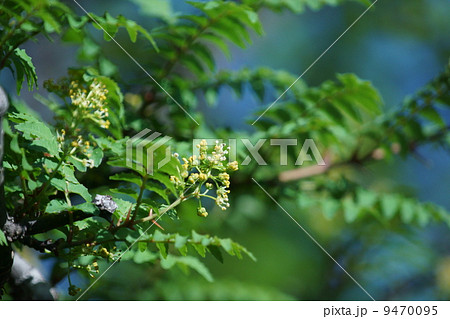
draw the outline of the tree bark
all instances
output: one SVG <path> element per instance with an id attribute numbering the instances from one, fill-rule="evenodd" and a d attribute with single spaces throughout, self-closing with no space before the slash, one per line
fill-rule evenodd
<path id="1" fill-rule="evenodd" d="M 2 129 L 3 121 L 3 115 L 6 114 L 9 104 L 7 96 L 1 86 L 0 88 L 0 230 L 2 229 L 7 220 L 7 215 L 5 203 L 4 185 L 3 164 L 3 127 Z M 13 264 L 13 253 L 9 242 L 7 245 L 0 243 L 0 299 L 3 292 L 3 287 L 6 281 L 8 280 L 12 264 Z"/>

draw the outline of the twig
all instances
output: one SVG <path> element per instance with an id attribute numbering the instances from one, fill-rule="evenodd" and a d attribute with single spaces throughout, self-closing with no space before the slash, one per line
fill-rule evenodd
<path id="1" fill-rule="evenodd" d="M 142 203 L 143 195 L 145 191 L 146 185 L 148 178 L 147 174 L 142 177 L 142 185 L 140 186 L 140 190 L 136 203 L 135 209 L 132 216 L 131 215 L 131 219 L 132 223 L 136 218 L 141 204 Z M 128 220 L 128 217 L 127 218 Z"/>
<path id="2" fill-rule="evenodd" d="M 288 182 L 305 178 L 313 176 L 322 174 L 329 170 L 332 165 L 330 161 L 331 157 L 330 153 L 327 153 L 324 158 L 325 165 L 316 165 L 307 167 L 303 167 L 287 171 L 280 173 L 278 177 L 279 181 L 284 182 Z"/>

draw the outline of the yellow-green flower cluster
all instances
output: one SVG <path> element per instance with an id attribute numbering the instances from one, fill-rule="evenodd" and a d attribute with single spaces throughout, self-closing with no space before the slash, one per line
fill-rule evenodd
<path id="1" fill-rule="evenodd" d="M 224 211 L 230 206 L 228 197 L 230 184 L 230 176 L 227 172 L 232 172 L 238 170 L 238 164 L 236 161 L 227 163 L 227 156 L 229 152 L 229 147 L 222 143 L 216 142 L 211 153 L 208 152 L 209 149 L 206 140 L 202 140 L 197 146 L 199 150 L 199 155 L 194 155 L 187 158 L 182 158 L 183 163 L 180 173 L 180 177 L 173 176 L 169 177 L 171 181 L 179 190 L 192 189 L 192 195 L 199 199 L 199 207 L 196 213 L 200 216 L 205 217 L 209 214 L 204 207 L 202 207 L 200 199 L 203 197 L 213 199 L 218 206 Z M 215 187 L 215 197 L 209 194 Z M 173 155 L 178 158 L 178 153 Z"/>
<path id="2" fill-rule="evenodd" d="M 69 149 L 68 153 L 72 158 L 82 163 L 85 167 L 89 168 L 93 168 L 95 164 L 93 160 L 91 159 L 92 155 L 92 150 L 90 141 L 84 140 L 82 136 L 80 135 L 77 136 L 68 141 L 67 141 L 65 128 L 60 130 L 62 131 L 57 132 L 57 139 L 59 147 L 60 152 L 64 152 L 67 144 Z M 79 158 L 80 154 L 83 158 Z"/>
<path id="3" fill-rule="evenodd" d="M 199 207 L 197 210 L 197 212 L 198 216 L 203 217 L 207 217 L 208 215 L 208 213 L 204 207 Z"/>
<path id="4" fill-rule="evenodd" d="M 70 84 L 69 94 L 73 105 L 77 107 L 77 112 L 79 109 L 80 115 L 84 118 L 88 118 L 99 124 L 103 128 L 108 129 L 110 125 L 108 110 L 106 103 L 108 91 L 105 85 L 98 80 L 94 80 L 87 89 L 76 81 L 72 81 Z"/>
<path id="5" fill-rule="evenodd" d="M 82 270 L 86 271 L 91 278 L 95 278 L 95 275 L 99 273 L 99 266 L 97 261 L 95 261 L 91 263 L 93 264 L 83 265 L 72 265 L 73 268 Z"/>
<path id="6" fill-rule="evenodd" d="M 230 191 L 225 187 L 227 186 L 221 186 L 223 187 L 219 187 L 216 191 L 216 203 L 222 210 L 226 210 L 230 205 L 228 202 L 228 193 L 230 193 Z M 229 181 L 228 184 L 229 186 Z"/>

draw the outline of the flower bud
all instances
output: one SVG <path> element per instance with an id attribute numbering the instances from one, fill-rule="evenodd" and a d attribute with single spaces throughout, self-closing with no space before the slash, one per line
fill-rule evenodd
<path id="1" fill-rule="evenodd" d="M 203 207 L 199 207 L 197 210 L 197 215 L 201 217 L 207 217 L 208 215 L 208 214 L 205 208 Z"/>

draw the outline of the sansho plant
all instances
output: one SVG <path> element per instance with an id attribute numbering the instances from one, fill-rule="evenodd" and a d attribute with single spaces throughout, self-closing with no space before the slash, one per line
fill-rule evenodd
<path id="1" fill-rule="evenodd" d="M 310 1 L 262 0 L 188 2 L 194 13 L 184 15 L 156 16 L 152 28 L 147 29 L 121 15 L 75 14 L 76 4 L 54 0 L 6 0 L 0 2 L 0 72 L 10 69 L 17 83 L 17 93 L 21 93 L 23 82 L 32 91 L 38 84 L 33 60 L 23 48 L 24 43 L 35 40 L 55 39 L 78 46 L 78 57 L 82 67 L 69 68 L 65 78 L 46 81 L 35 100 L 46 105 L 54 116 L 54 121 L 47 123 L 20 100 L 8 96 L 0 89 L 0 111 L 5 139 L 0 142 L 4 173 L 0 170 L 0 289 L 7 280 L 12 266 L 12 250 L 19 253 L 25 245 L 55 260 L 53 284 L 68 277 L 70 295 L 75 296 L 82 290 L 73 283 L 73 273 L 96 279 L 105 263 L 128 260 L 170 270 L 177 266 L 183 270 L 193 269 L 209 281 L 213 280 L 211 273 L 198 258 L 210 254 L 223 262 L 222 251 L 240 258 L 244 255 L 255 259 L 247 249 L 230 239 L 200 233 L 187 225 L 172 233 L 163 229 L 179 223 L 180 212 L 206 217 L 228 208 L 234 194 L 260 191 L 251 178 L 271 189 L 276 197 L 295 197 L 303 211 L 314 207 L 330 218 L 342 213 L 347 223 L 376 219 L 419 226 L 434 221 L 450 224 L 449 214 L 441 207 L 399 194 L 383 193 L 364 187 L 337 167 L 352 167 L 416 153 L 418 146 L 431 143 L 449 149 L 448 123 L 441 117 L 439 109 L 449 107 L 449 67 L 394 111 L 386 111 L 379 93 L 372 85 L 353 74 L 343 74 L 316 87 L 310 87 L 301 79 L 266 113 L 262 107 L 256 116 L 263 115 L 255 124 L 251 138 L 315 138 L 328 165 L 318 171 L 314 165 L 300 167 L 256 166 L 255 162 L 242 168 L 237 162 L 229 162 L 228 147 L 220 142 L 208 146 L 204 140 L 198 144 L 199 156 L 191 155 L 187 150 L 191 139 L 205 132 L 220 139 L 226 139 L 228 132 L 206 126 L 197 105 L 203 101 L 215 106 L 220 89 L 230 87 L 239 97 L 246 86 L 263 103 L 267 103 L 267 92 L 281 93 L 295 81 L 296 75 L 267 68 L 217 71 L 213 46 L 230 55 L 230 44 L 245 48 L 250 44 L 251 33 L 264 34 L 258 13 L 264 8 L 275 11 L 288 10 L 299 14 L 312 5 L 315 9 L 345 1 Z M 145 48 L 145 66 L 164 87 L 165 92 L 150 79 L 132 86 L 122 79 L 96 34 L 102 31 L 105 42 L 121 34 L 120 29 L 126 30 L 130 40 Z M 130 169 L 124 151 L 128 138 L 145 128 L 161 132 L 173 138 L 170 146 L 175 152 L 168 163 L 150 174 L 140 168 Z M 200 126 L 193 122 L 165 93 L 182 103 Z M 264 147 L 260 149 L 269 163 L 278 155 Z M 162 146 L 155 155 L 157 159 L 165 154 L 166 146 Z M 306 187 L 303 179 L 308 179 L 315 185 Z M 295 161 L 295 154 L 289 154 L 289 159 Z M 9 99 L 12 106 L 6 114 Z"/>

